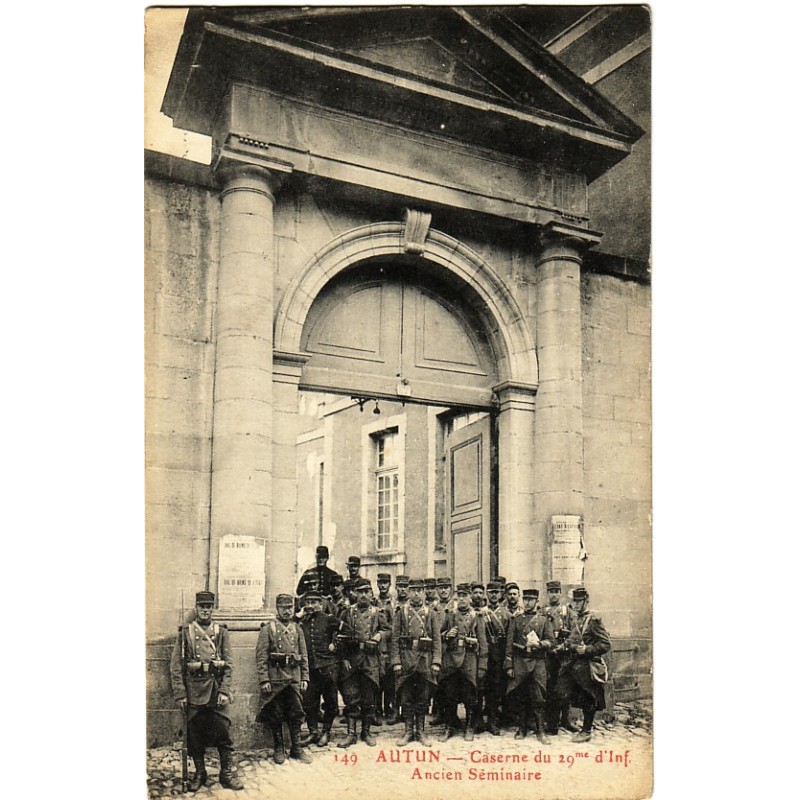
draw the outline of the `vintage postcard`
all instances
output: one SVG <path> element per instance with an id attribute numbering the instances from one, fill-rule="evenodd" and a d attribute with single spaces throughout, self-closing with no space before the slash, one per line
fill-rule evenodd
<path id="1" fill-rule="evenodd" d="M 644 5 L 208 6 L 146 10 L 145 294 L 146 366 L 147 775 L 149 797 L 327 798 L 348 795 L 444 800 L 471 792 L 498 798 L 647 798 L 653 792 L 652 679 L 650 252 L 650 12 Z"/>

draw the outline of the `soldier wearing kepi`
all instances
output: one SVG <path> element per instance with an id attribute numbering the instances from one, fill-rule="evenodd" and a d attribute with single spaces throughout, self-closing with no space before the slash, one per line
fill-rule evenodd
<path id="1" fill-rule="evenodd" d="M 474 737 L 476 716 L 478 709 L 478 688 L 486 672 L 488 654 L 484 618 L 470 607 L 470 584 L 458 584 L 456 595 L 456 609 L 443 612 L 441 628 L 446 645 L 442 660 L 441 680 L 445 695 L 446 730 L 439 741 L 447 741 L 454 733 L 458 726 L 457 707 L 460 702 L 464 704 L 466 716 L 465 740 L 472 741 Z"/>
<path id="2" fill-rule="evenodd" d="M 562 590 L 561 581 L 552 580 L 546 583 L 548 604 L 541 611 L 550 618 L 556 638 L 556 647 L 547 653 L 546 662 L 548 679 L 547 686 L 547 698 L 545 712 L 546 729 L 548 734 L 557 736 L 559 725 L 572 733 L 579 731 L 569 719 L 569 697 L 560 697 L 557 687 L 560 668 L 566 652 L 558 647 L 565 643 L 575 624 L 575 613 L 567 604 L 562 602 Z"/>
<path id="3" fill-rule="evenodd" d="M 503 593 L 503 585 L 496 581 L 490 581 L 487 585 L 487 594 L 488 604 L 485 609 L 486 634 L 488 649 L 487 669 L 485 681 L 485 703 L 487 722 L 486 729 L 493 735 L 500 735 L 500 710 L 505 694 L 507 679 L 504 665 L 506 644 L 506 628 L 510 614 L 500 601 Z"/>
<path id="4" fill-rule="evenodd" d="M 368 746 L 375 746 L 376 742 L 371 729 L 381 675 L 381 663 L 379 645 L 383 637 L 390 630 L 384 613 L 370 602 L 371 585 L 365 577 L 356 581 L 354 589 L 357 604 L 346 611 L 342 618 L 353 633 L 343 653 L 341 690 L 345 704 L 348 732 L 346 738 L 338 747 L 348 747 L 357 743 L 356 728 L 359 717 L 361 718 L 361 738 Z"/>
<path id="5" fill-rule="evenodd" d="M 518 728 L 514 738 L 523 739 L 530 728 L 535 728 L 538 740 L 543 744 L 550 743 L 544 728 L 544 708 L 546 696 L 547 678 L 544 654 L 554 646 L 555 638 L 550 620 L 544 615 L 537 613 L 539 590 L 533 588 L 523 590 L 524 614 L 511 618 L 507 634 L 505 663 L 509 680 L 508 695 L 517 708 L 518 716 Z"/>
<path id="6" fill-rule="evenodd" d="M 269 726 L 273 735 L 275 749 L 273 758 L 276 764 L 282 764 L 285 760 L 283 729 L 284 720 L 288 724 L 291 746 L 289 756 L 308 764 L 311 760 L 300 744 L 300 729 L 304 715 L 302 697 L 308 687 L 309 671 L 305 636 L 299 624 L 292 620 L 294 598 L 288 594 L 279 594 L 276 599 L 277 619 L 268 621 L 261 626 L 256 646 L 256 668 L 264 704 L 256 720 Z"/>
<path id="7" fill-rule="evenodd" d="M 588 609 L 589 594 L 585 588 L 579 587 L 573 590 L 573 606 L 576 617 L 573 628 L 563 648 L 565 656 L 561 664 L 557 687 L 559 698 L 569 699 L 572 705 L 583 710 L 583 727 L 573 738 L 574 743 L 590 741 L 596 712 L 605 708 L 605 683 L 607 673 L 602 656 L 611 649 L 610 637 L 599 616 Z"/>
<path id="8" fill-rule="evenodd" d="M 230 733 L 229 707 L 231 700 L 232 658 L 227 629 L 212 621 L 215 596 L 212 592 L 203 591 L 196 593 L 195 608 L 196 619 L 181 629 L 171 656 L 170 669 L 174 698 L 182 709 L 187 709 L 188 723 L 188 752 L 195 765 L 195 774 L 188 788 L 192 792 L 198 791 L 208 780 L 204 758 L 206 747 L 217 747 L 220 760 L 220 784 L 225 788 L 240 790 L 244 788 L 236 776 L 233 762 L 234 748 Z"/>
<path id="9" fill-rule="evenodd" d="M 395 674 L 397 692 L 402 706 L 405 724 L 405 733 L 397 742 L 397 746 L 405 746 L 415 738 L 425 747 L 432 745 L 425 735 L 425 717 L 431 692 L 435 688 L 442 661 L 441 638 L 437 614 L 423 604 L 424 580 L 414 578 L 409 585 L 410 598 L 407 605 L 398 605 L 394 619 L 391 644 L 391 661 Z"/>
<path id="10" fill-rule="evenodd" d="M 389 662 L 390 656 L 391 629 L 394 613 L 394 603 L 390 593 L 391 577 L 390 573 L 377 573 L 377 584 L 379 593 L 376 599 L 378 608 L 384 612 L 389 629 L 379 644 L 382 672 L 381 683 L 378 695 L 377 711 L 378 719 L 382 713 L 386 718 L 387 724 L 396 724 L 399 720 L 396 713 L 394 673 Z"/>
<path id="11" fill-rule="evenodd" d="M 304 585 L 306 582 L 303 580 L 308 577 L 313 577 L 317 579 L 317 584 L 316 588 L 325 596 L 330 596 L 330 581 L 337 573 L 326 565 L 329 559 L 329 551 L 327 546 L 321 545 L 316 548 L 316 561 L 315 565 L 305 570 L 299 580 L 297 588 L 297 594 L 303 594 L 305 590 Z"/>
<path id="12" fill-rule="evenodd" d="M 344 579 L 338 574 L 331 578 L 330 584 L 331 594 L 330 604 L 331 608 L 330 613 L 339 619 L 350 604 L 344 592 Z"/>
<path id="13" fill-rule="evenodd" d="M 347 579 L 351 581 L 354 585 L 356 581 L 362 578 L 360 574 L 361 560 L 359 556 L 352 555 L 347 558 L 346 566 L 348 574 Z"/>
<path id="14" fill-rule="evenodd" d="M 345 622 L 323 611 L 322 604 L 322 595 L 318 592 L 308 592 L 304 598 L 305 612 L 301 625 L 304 634 L 309 663 L 309 680 L 307 689 L 303 696 L 303 704 L 310 735 L 301 743 L 305 745 L 314 743 L 321 747 L 325 746 L 329 743 L 332 726 L 338 712 L 339 659 L 336 653 L 336 636 L 340 634 L 350 635 L 351 631 L 345 627 Z M 319 715 L 321 698 L 323 702 L 322 732 L 319 731 Z"/>

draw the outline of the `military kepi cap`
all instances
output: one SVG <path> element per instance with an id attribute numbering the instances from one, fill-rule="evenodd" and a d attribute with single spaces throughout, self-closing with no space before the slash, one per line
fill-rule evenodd
<path id="1" fill-rule="evenodd" d="M 557 580 L 551 580 L 546 583 L 547 590 L 556 589 L 561 589 L 561 582 Z"/>
<path id="2" fill-rule="evenodd" d="M 462 593 L 469 594 L 471 589 L 471 583 L 459 583 L 456 587 L 456 593 Z"/>
<path id="3" fill-rule="evenodd" d="M 403 585 L 406 586 L 410 584 L 410 577 L 407 575 L 398 575 L 395 580 L 395 586 L 399 586 Z"/>
<path id="4" fill-rule="evenodd" d="M 519 587 L 517 583 L 512 581 L 507 583 L 506 582 L 505 588 L 506 592 L 510 590 L 511 589 L 515 589 L 519 592 Z"/>
<path id="5" fill-rule="evenodd" d="M 276 600 L 276 606 L 289 605 L 294 606 L 294 599 L 292 595 L 283 593 L 277 595 Z"/>
<path id="6" fill-rule="evenodd" d="M 361 561 L 360 557 L 355 555 L 348 556 L 347 563 L 348 565 L 359 566 L 361 565 Z"/>
<path id="7" fill-rule="evenodd" d="M 387 581 L 391 582 L 391 575 L 388 573 L 378 573 L 377 576 L 377 580 L 378 582 Z"/>
<path id="8" fill-rule="evenodd" d="M 424 588 L 425 584 L 425 580 L 422 578 L 413 578 L 409 580 L 409 588 Z"/>
<path id="9" fill-rule="evenodd" d="M 438 577 L 436 581 L 437 586 L 445 586 L 449 587 L 452 586 L 452 580 L 448 577 Z"/>
<path id="10" fill-rule="evenodd" d="M 209 591 L 201 591 L 196 593 L 196 597 L 195 600 L 196 604 L 210 603 L 214 605 L 215 599 L 215 594 Z"/>
<path id="11" fill-rule="evenodd" d="M 492 578 L 492 582 L 500 583 L 501 585 L 505 586 L 507 582 L 507 581 L 506 577 L 497 575 Z"/>
<path id="12" fill-rule="evenodd" d="M 353 582 L 353 586 L 354 590 L 359 591 L 357 590 L 367 589 L 371 588 L 371 583 L 367 578 L 361 577 Z"/>
<path id="13" fill-rule="evenodd" d="M 504 585 L 498 581 L 494 580 L 487 583 L 487 591 L 501 591 Z"/>
<path id="14" fill-rule="evenodd" d="M 319 591 L 313 590 L 304 594 L 303 597 L 304 602 L 312 600 L 322 600 L 323 598 L 322 594 Z"/>
<path id="15" fill-rule="evenodd" d="M 573 590 L 572 594 L 573 600 L 580 600 L 588 598 L 588 593 L 585 587 L 578 587 Z"/>
<path id="16" fill-rule="evenodd" d="M 527 588 L 522 591 L 523 597 L 530 597 L 539 598 L 539 589 L 535 588 Z"/>
<path id="17" fill-rule="evenodd" d="M 327 546 L 321 545 L 316 548 L 316 555 L 320 557 L 329 558 L 329 551 Z"/>
<path id="18" fill-rule="evenodd" d="M 472 590 L 473 589 L 477 589 L 478 588 L 483 589 L 485 588 L 483 583 L 479 581 L 473 581 L 470 585 Z"/>
<path id="19" fill-rule="evenodd" d="M 434 588 L 437 584 L 436 578 L 432 577 L 426 577 L 424 580 L 424 584 L 425 588 Z"/>

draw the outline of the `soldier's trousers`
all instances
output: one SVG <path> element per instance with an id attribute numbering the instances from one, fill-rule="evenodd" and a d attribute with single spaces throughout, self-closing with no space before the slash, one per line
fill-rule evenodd
<path id="1" fill-rule="evenodd" d="M 382 678 L 378 698 L 378 711 L 388 713 L 389 709 L 396 709 L 395 690 L 395 680 L 394 673 L 390 665 L 387 664 L 385 672 Z"/>
<path id="2" fill-rule="evenodd" d="M 448 724 L 456 721 L 458 704 L 463 703 L 468 721 L 474 723 L 479 710 L 479 696 L 476 687 L 460 672 L 454 672 L 443 679 L 441 684 L 444 696 L 444 707 Z"/>
<path id="3" fill-rule="evenodd" d="M 511 702 L 515 708 L 517 720 L 519 725 L 533 726 L 535 719 L 535 713 L 544 709 L 546 698 L 545 692 L 540 683 L 536 681 L 533 672 L 524 678 L 521 683 L 509 696 Z"/>
<path id="4" fill-rule="evenodd" d="M 193 758 L 202 758 L 206 747 L 216 747 L 221 751 L 233 751 L 233 744 L 230 734 L 230 720 L 222 716 L 212 709 L 204 708 L 197 711 L 189 720 L 187 731 L 188 755 Z"/>
<path id="5" fill-rule="evenodd" d="M 333 723 L 338 713 L 338 663 L 317 669 L 311 669 L 309 683 L 303 698 L 303 706 L 309 727 L 315 726 L 319 723 L 320 700 L 322 700 L 323 724 Z"/>
<path id="6" fill-rule="evenodd" d="M 563 708 L 569 706 L 569 695 L 565 684 L 559 685 L 559 675 L 561 667 L 561 659 L 558 654 L 547 653 L 546 658 L 547 682 L 547 694 L 545 706 L 545 715 L 550 728 L 558 728 Z"/>
<path id="7" fill-rule="evenodd" d="M 502 661 L 496 664 L 490 663 L 485 678 L 485 708 L 488 722 L 496 724 L 499 718 L 501 705 L 506 692 L 508 681 Z"/>
<path id="8" fill-rule="evenodd" d="M 304 714 L 300 691 L 298 686 L 290 684 L 279 691 L 263 706 L 258 716 L 258 720 L 263 723 L 267 723 L 272 728 L 280 727 L 284 721 L 289 722 L 295 720 L 302 721 Z"/>
<path id="9" fill-rule="evenodd" d="M 404 715 L 422 714 L 427 713 L 433 685 L 420 673 L 411 673 L 404 681 L 399 693 L 399 700 L 402 707 Z"/>
<path id="10" fill-rule="evenodd" d="M 374 714 L 377 695 L 377 688 L 374 682 L 364 673 L 357 670 L 351 670 L 349 674 L 342 679 L 340 687 L 345 705 L 344 713 L 347 718 L 369 718 Z"/>

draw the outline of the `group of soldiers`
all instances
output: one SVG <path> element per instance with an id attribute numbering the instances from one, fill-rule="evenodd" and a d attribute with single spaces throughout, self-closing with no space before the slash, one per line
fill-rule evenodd
<path id="1" fill-rule="evenodd" d="M 469 741 L 482 730 L 498 737 L 502 722 L 516 722 L 515 740 L 533 732 L 543 745 L 562 728 L 574 733 L 573 742 L 589 741 L 596 713 L 605 707 L 602 657 L 612 645 L 601 619 L 589 609 L 587 589 L 578 587 L 566 603 L 559 581 L 546 582 L 547 602 L 540 606 L 540 592 L 497 577 L 485 585 L 478 582 L 452 584 L 451 579 L 395 577 L 393 594 L 389 573 L 377 574 L 377 596 L 369 580 L 361 576 L 358 556 L 348 558 L 348 580 L 327 567 L 328 548 L 319 547 L 315 566 L 303 573 L 295 594 L 278 594 L 275 619 L 262 624 L 254 654 L 263 705 L 256 719 L 272 730 L 275 763 L 285 762 L 284 723 L 289 730 L 289 757 L 309 762 L 305 747 L 328 745 L 342 696 L 348 733 L 337 745 L 346 749 L 361 740 L 374 747 L 374 727 L 404 722 L 404 732 L 396 743 L 400 748 L 415 740 L 430 747 L 425 716 L 432 710 L 434 724 L 444 724 L 443 742 L 462 730 L 457 706 L 465 706 L 464 738 Z M 180 636 L 171 663 L 176 701 L 189 704 L 189 752 L 197 768 L 190 788 L 198 789 L 207 779 L 203 757 L 205 746 L 217 746 L 220 756 L 220 784 L 235 789 L 241 786 L 232 769 L 228 710 L 231 667 L 225 628 L 210 622 L 214 596 L 206 591 L 197 595 L 197 619 Z M 570 707 L 582 708 L 583 722 L 580 731 L 570 721 Z M 182 669 L 181 655 L 190 648 L 189 670 Z M 300 735 L 304 718 L 308 731 Z"/>

